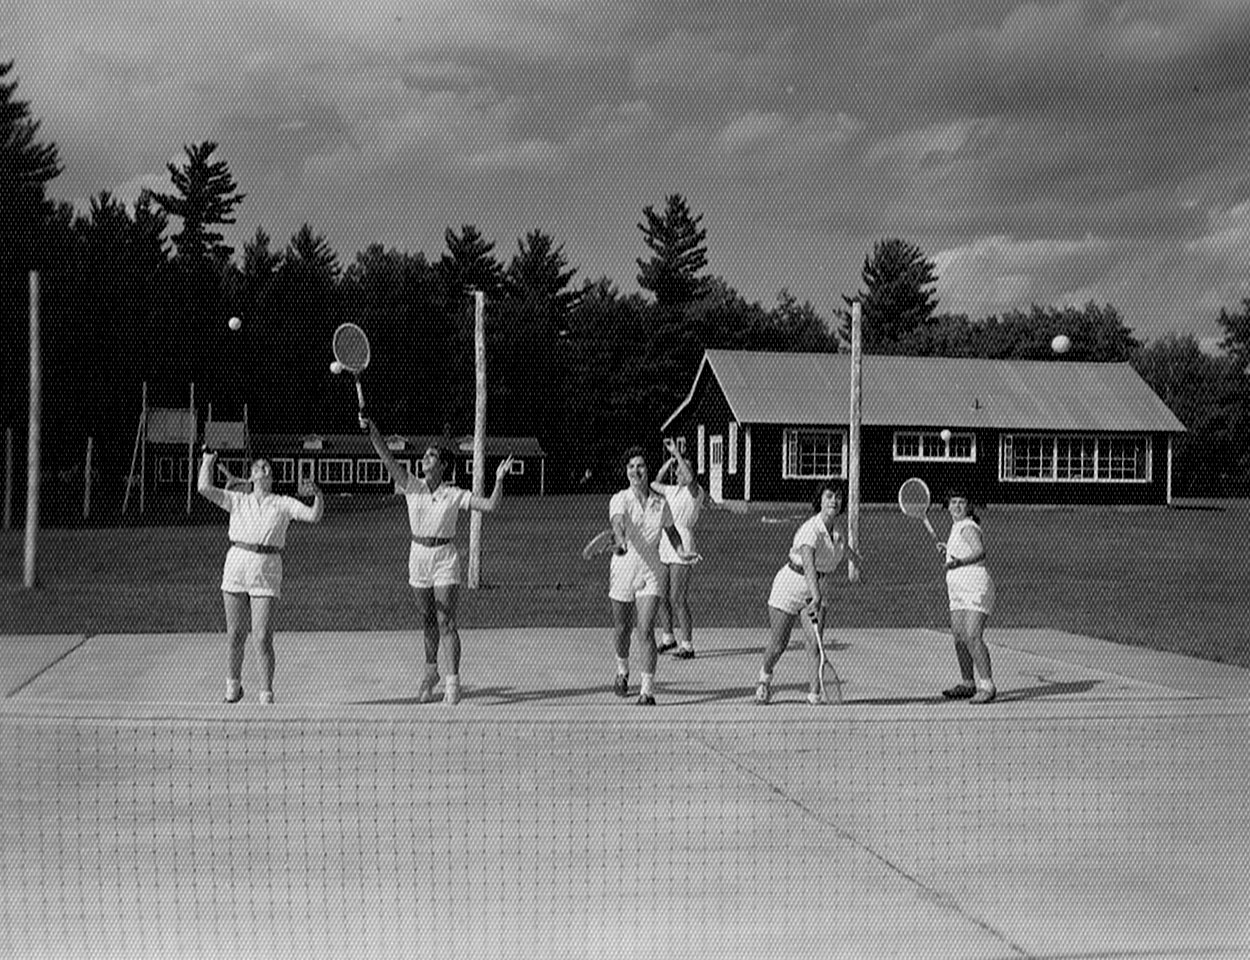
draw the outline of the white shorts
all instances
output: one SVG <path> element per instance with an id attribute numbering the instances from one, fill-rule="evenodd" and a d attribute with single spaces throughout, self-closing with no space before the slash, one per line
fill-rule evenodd
<path id="1" fill-rule="evenodd" d="M 609 599 L 624 603 L 633 603 L 637 597 L 653 596 L 658 598 L 663 595 L 666 582 L 666 577 L 662 565 L 657 562 L 650 564 L 638 553 L 632 550 L 623 555 L 613 554 L 610 563 Z"/>
<path id="2" fill-rule="evenodd" d="M 946 571 L 946 576 L 950 610 L 970 610 L 990 615 L 993 609 L 995 596 L 994 586 L 986 567 L 982 565 L 973 565 Z"/>
<path id="3" fill-rule="evenodd" d="M 767 605 L 790 615 L 798 614 L 807 604 L 810 598 L 806 576 L 795 571 L 787 564 L 780 569 L 774 577 Z M 820 580 L 823 588 L 824 574 L 820 574 Z"/>
<path id="4" fill-rule="evenodd" d="M 424 546 L 411 541 L 409 557 L 409 583 L 413 588 L 424 589 L 440 586 L 458 585 L 461 581 L 460 576 L 460 565 L 457 549 L 454 543 L 431 547 Z"/>
<path id="5" fill-rule="evenodd" d="M 245 593 L 253 597 L 279 597 L 283 573 L 282 554 L 272 553 L 262 554 L 231 546 L 226 555 L 221 586 L 222 592 Z"/>

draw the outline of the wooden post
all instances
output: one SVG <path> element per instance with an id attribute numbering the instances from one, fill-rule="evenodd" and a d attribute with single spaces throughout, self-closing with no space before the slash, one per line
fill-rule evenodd
<path id="1" fill-rule="evenodd" d="M 84 486 L 83 519 L 89 519 L 90 513 L 91 487 L 91 480 L 93 452 L 93 438 L 88 435 L 87 442 L 84 472 Z"/>
<path id="2" fill-rule="evenodd" d="M 36 569 L 39 514 L 41 421 L 41 367 L 39 321 L 39 274 L 35 271 L 29 271 L 29 401 L 27 467 L 27 493 L 24 559 L 24 587 L 33 589 L 37 583 Z"/>
<path id="3" fill-rule="evenodd" d="M 862 366 L 861 303 L 855 300 L 851 305 L 851 393 L 850 404 L 847 509 L 847 538 L 850 546 L 858 552 L 859 546 L 860 481 L 861 424 L 862 418 Z M 856 565 L 848 559 L 848 581 L 858 582 L 860 573 Z"/>
<path id="4" fill-rule="evenodd" d="M 143 439 L 146 417 L 146 405 L 147 385 L 145 380 L 142 385 L 142 406 L 136 434 L 136 438 L 124 493 L 122 509 L 122 515 L 126 513 L 135 474 L 136 461 L 139 455 L 140 445 Z"/>
<path id="5" fill-rule="evenodd" d="M 472 492 L 474 496 L 485 497 L 486 368 L 486 350 L 484 330 L 484 292 L 474 290 L 475 397 Z M 471 590 L 480 586 L 481 514 L 477 511 L 471 511 L 469 555 L 467 585 Z"/>
<path id="6" fill-rule="evenodd" d="M 12 437 L 12 427 L 5 427 L 5 483 L 3 513 L 3 530 L 10 530 L 12 525 L 12 484 L 13 462 Z"/>
<path id="7" fill-rule="evenodd" d="M 187 459 L 188 473 L 186 493 L 186 512 L 189 517 L 191 513 L 192 505 L 192 495 L 196 475 L 194 453 L 194 447 L 197 431 L 195 412 L 195 387 L 193 381 L 190 385 L 190 401 L 189 406 Z"/>

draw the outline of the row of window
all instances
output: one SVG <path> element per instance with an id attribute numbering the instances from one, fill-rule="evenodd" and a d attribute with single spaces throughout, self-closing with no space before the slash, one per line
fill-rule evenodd
<path id="1" fill-rule="evenodd" d="M 326 485 L 385 485 L 391 482 L 381 459 L 319 458 L 303 461 L 315 475 L 315 482 Z M 160 457 L 156 463 L 156 479 L 161 482 L 188 482 L 189 472 L 188 460 L 184 458 Z M 292 458 L 270 458 L 274 481 L 278 484 L 294 484 L 296 480 L 296 460 Z M 218 463 L 235 476 L 246 477 L 250 468 L 249 461 L 241 458 L 219 458 Z M 509 469 L 510 475 L 524 475 L 526 462 L 515 458 Z M 420 463 L 397 457 L 397 462 L 410 472 L 420 472 Z M 466 460 L 462 465 L 466 476 L 472 476 L 472 460 Z"/>
<path id="2" fill-rule="evenodd" d="M 1077 434 L 1005 434 L 1000 436 L 998 473 L 1000 481 L 1081 482 L 1150 482 L 1152 474 L 1152 445 L 1148 435 L 1113 436 Z M 786 429 L 783 440 L 783 479 L 816 479 L 846 476 L 847 434 L 845 430 Z M 894 461 L 953 462 L 975 462 L 977 457 L 976 436 L 972 433 L 952 433 L 949 439 L 943 439 L 939 432 L 899 431 L 893 437 L 893 457 Z"/>

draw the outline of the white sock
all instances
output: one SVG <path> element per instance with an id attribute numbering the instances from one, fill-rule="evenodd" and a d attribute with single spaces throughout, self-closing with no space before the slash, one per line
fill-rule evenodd
<path id="1" fill-rule="evenodd" d="M 675 642 L 674 635 L 670 632 L 663 632 L 661 635 L 661 645 L 668 645 Z"/>
<path id="2" fill-rule="evenodd" d="M 617 672 L 618 676 L 627 676 L 629 672 L 629 662 L 628 658 L 616 657 Z"/>
<path id="3" fill-rule="evenodd" d="M 772 673 L 766 671 L 761 668 L 758 682 L 762 684 L 771 684 Z"/>
<path id="4" fill-rule="evenodd" d="M 274 701 L 274 696 L 272 691 L 261 691 L 259 695 L 259 703 L 272 704 Z"/>
<path id="5" fill-rule="evenodd" d="M 977 683 L 978 689 L 993 691 L 995 690 L 995 685 L 992 679 L 981 678 Z"/>
<path id="6" fill-rule="evenodd" d="M 241 691 L 241 680 L 227 679 L 227 697 L 230 699 L 237 699 Z"/>
<path id="7" fill-rule="evenodd" d="M 456 673 L 446 675 L 445 682 L 447 686 L 458 686 L 460 681 L 459 674 Z"/>
<path id="8" fill-rule="evenodd" d="M 654 680 L 654 674 L 644 672 L 642 675 L 640 694 L 645 695 L 654 695 L 654 690 L 653 686 Z"/>

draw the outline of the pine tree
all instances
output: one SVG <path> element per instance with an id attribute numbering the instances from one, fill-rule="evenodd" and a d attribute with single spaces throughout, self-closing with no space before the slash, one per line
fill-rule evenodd
<path id="1" fill-rule="evenodd" d="M 638 284 L 655 295 L 657 304 L 662 307 L 681 306 L 698 300 L 707 292 L 707 281 L 697 274 L 707 266 L 706 230 L 699 227 L 703 215 L 692 216 L 685 199 L 678 193 L 667 197 L 664 215 L 657 214 L 651 206 L 644 208 L 645 224 L 638 224 L 647 246 L 653 254 L 648 260 L 636 259 L 640 272 L 637 277 Z"/>

